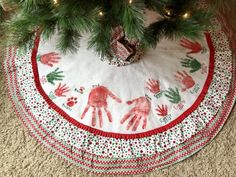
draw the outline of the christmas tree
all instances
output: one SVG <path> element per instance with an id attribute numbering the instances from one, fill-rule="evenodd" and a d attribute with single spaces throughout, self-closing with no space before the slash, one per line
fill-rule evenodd
<path id="1" fill-rule="evenodd" d="M 210 13 L 205 9 L 199 9 L 196 0 L 90 0 L 89 2 L 86 0 L 9 0 L 9 2 L 16 7 L 16 14 L 2 24 L 2 29 L 7 43 L 19 46 L 23 46 L 34 40 L 36 32 L 40 33 L 44 39 L 48 39 L 57 32 L 59 36 L 57 47 L 63 52 L 79 50 L 79 43 L 81 38 L 85 33 L 90 35 L 88 47 L 93 49 L 102 57 L 111 54 L 111 42 L 114 37 L 113 32 L 117 27 L 121 27 L 124 33 L 126 38 L 138 41 L 140 47 L 144 49 L 148 47 L 155 47 L 160 39 L 165 38 L 173 39 L 183 37 L 194 39 L 199 38 L 204 30 L 208 28 L 210 24 Z M 161 20 L 156 21 L 145 27 L 145 9 L 153 10 L 162 16 Z"/>

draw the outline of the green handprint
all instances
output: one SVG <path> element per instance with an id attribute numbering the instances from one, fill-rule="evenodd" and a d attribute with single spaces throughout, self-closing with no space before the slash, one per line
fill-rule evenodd
<path id="1" fill-rule="evenodd" d="M 201 63 L 194 58 L 190 56 L 186 56 L 189 58 L 182 58 L 181 61 L 182 59 L 181 63 L 183 67 L 189 68 L 191 69 L 190 72 L 191 73 L 198 71 L 200 68 L 201 70 Z"/>
<path id="2" fill-rule="evenodd" d="M 52 84 L 55 85 L 54 81 L 56 81 L 63 80 L 61 79 L 65 76 L 60 73 L 63 73 L 63 71 L 59 71 L 58 72 L 59 68 L 56 68 L 55 70 L 46 75 L 47 81 Z"/>
<path id="3" fill-rule="evenodd" d="M 181 96 L 180 96 L 178 88 L 175 88 L 175 90 L 171 88 L 170 88 L 165 92 L 168 92 L 164 95 L 167 97 L 168 97 L 170 102 L 174 104 L 178 104 L 181 100 Z"/>

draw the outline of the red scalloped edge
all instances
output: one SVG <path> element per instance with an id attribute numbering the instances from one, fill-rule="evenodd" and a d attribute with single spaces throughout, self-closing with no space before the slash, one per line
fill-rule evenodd
<path id="1" fill-rule="evenodd" d="M 209 72 L 209 73 L 203 88 L 198 98 L 197 99 L 190 108 L 189 108 L 182 114 L 177 118 L 168 124 L 162 127 L 157 128 L 149 131 L 135 134 L 126 134 L 107 132 L 88 126 L 81 123 L 77 121 L 73 118 L 71 117 L 50 99 L 43 89 L 40 82 L 38 68 L 36 58 L 37 55 L 40 38 L 39 36 L 36 36 L 33 49 L 31 58 L 32 66 L 34 77 L 35 84 L 38 91 L 51 108 L 53 109 L 68 121 L 79 128 L 83 129 L 91 133 L 102 136 L 115 138 L 118 139 L 131 139 L 142 138 L 154 135 L 154 134 L 161 133 L 169 129 L 183 121 L 183 120 L 197 108 L 204 98 L 208 90 L 212 80 L 214 71 L 214 55 L 215 51 L 210 35 L 210 33 L 205 33 L 205 35 L 210 51 Z"/>

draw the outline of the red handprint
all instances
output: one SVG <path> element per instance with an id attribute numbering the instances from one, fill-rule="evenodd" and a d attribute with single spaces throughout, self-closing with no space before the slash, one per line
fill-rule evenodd
<path id="1" fill-rule="evenodd" d="M 40 56 L 40 62 L 43 64 L 47 65 L 51 67 L 53 67 L 53 64 L 58 63 L 60 58 L 59 54 L 54 52 L 50 52 L 52 53 L 48 53 Z"/>
<path id="2" fill-rule="evenodd" d="M 156 109 L 157 113 L 157 115 L 158 115 L 163 117 L 168 115 L 168 110 L 167 105 L 163 105 L 159 106 L 159 104 Z"/>
<path id="3" fill-rule="evenodd" d="M 186 48 L 191 50 L 188 52 L 187 53 L 187 54 L 198 53 L 203 50 L 203 49 L 200 43 L 196 42 L 198 41 L 193 42 L 187 39 L 182 39 L 181 41 L 180 39 L 180 44 L 181 46 Z"/>
<path id="4" fill-rule="evenodd" d="M 195 85 L 195 82 L 191 76 L 189 75 L 184 71 L 182 73 L 178 71 L 177 70 L 177 74 L 175 76 L 176 80 L 182 84 L 182 91 L 184 91 L 191 88 Z"/>
<path id="5" fill-rule="evenodd" d="M 133 126 L 132 131 L 136 131 L 140 123 L 141 119 L 143 119 L 143 123 L 142 128 L 145 129 L 147 125 L 147 117 L 149 114 L 151 108 L 151 104 L 149 100 L 145 97 L 140 97 L 130 101 L 125 102 L 129 105 L 135 103 L 135 106 L 124 116 L 120 122 L 122 124 L 132 116 L 133 116 L 130 120 L 128 124 L 126 129 L 129 130 L 131 126 Z"/>
<path id="6" fill-rule="evenodd" d="M 66 93 L 70 91 L 69 87 L 66 86 L 66 84 L 62 85 L 61 84 L 60 82 L 57 88 L 56 88 L 54 92 L 56 96 L 60 97 L 64 97 L 67 96 L 63 94 Z"/>
<path id="7" fill-rule="evenodd" d="M 152 79 L 148 79 L 148 82 L 145 84 L 147 84 L 146 88 L 151 92 L 155 94 L 159 93 L 160 91 L 160 86 L 159 81 Z"/>
<path id="8" fill-rule="evenodd" d="M 94 88 L 90 92 L 87 105 L 82 114 L 81 118 L 82 120 L 85 116 L 90 107 L 94 108 L 93 109 L 92 116 L 92 126 L 95 126 L 96 124 L 96 109 L 98 109 L 99 126 L 102 127 L 103 121 L 102 113 L 101 108 L 104 108 L 105 113 L 106 112 L 109 122 L 112 122 L 112 116 L 110 112 L 107 108 L 107 100 L 108 96 L 115 100 L 119 103 L 123 102 L 110 91 L 105 87 L 103 86 L 98 86 Z"/>

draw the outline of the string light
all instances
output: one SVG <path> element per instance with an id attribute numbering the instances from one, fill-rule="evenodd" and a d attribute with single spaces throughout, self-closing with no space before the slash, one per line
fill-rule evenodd
<path id="1" fill-rule="evenodd" d="M 184 18 L 186 19 L 190 17 L 190 13 L 187 12 L 183 14 L 183 18 Z"/>
<path id="2" fill-rule="evenodd" d="M 134 1 L 131 0 L 129 0 L 129 4 L 130 4 Z"/>
<path id="3" fill-rule="evenodd" d="M 165 10 L 165 16 L 168 18 L 170 18 L 174 16 L 174 12 L 172 8 L 168 7 L 166 7 Z"/>
<path id="4" fill-rule="evenodd" d="M 167 15 L 170 16 L 171 14 L 171 12 L 170 11 L 166 11 Z"/>
<path id="5" fill-rule="evenodd" d="M 53 0 L 53 2 L 55 5 L 58 4 L 58 0 Z"/>
<path id="6" fill-rule="evenodd" d="M 102 11 L 100 11 L 99 14 L 99 16 L 103 16 L 104 15 Z"/>

